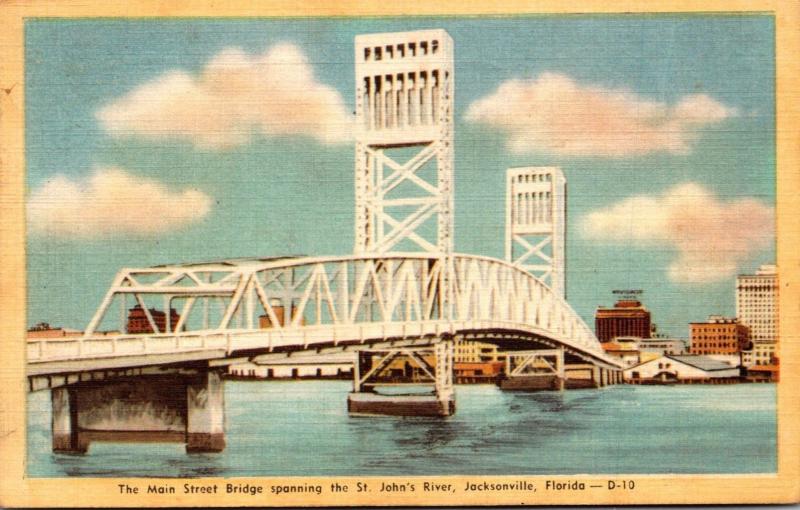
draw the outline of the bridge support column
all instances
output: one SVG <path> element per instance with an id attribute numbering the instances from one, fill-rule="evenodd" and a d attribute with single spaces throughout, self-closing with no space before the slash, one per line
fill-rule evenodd
<path id="1" fill-rule="evenodd" d="M 51 389 L 52 417 L 52 448 L 55 453 L 85 453 L 88 449 L 88 441 L 79 441 L 77 404 L 76 393 L 65 387 Z"/>
<path id="2" fill-rule="evenodd" d="M 593 384 L 595 388 L 602 388 L 602 370 L 598 367 L 594 366 L 592 369 L 592 378 Z"/>
<path id="3" fill-rule="evenodd" d="M 172 442 L 185 443 L 187 452 L 219 452 L 225 448 L 223 382 L 217 371 L 199 371 L 194 373 L 170 373 L 81 382 L 52 389 L 52 450 L 58 453 L 86 453 L 91 443 L 97 441 L 120 442 Z"/>
<path id="4" fill-rule="evenodd" d="M 506 352 L 506 362 L 505 377 L 499 381 L 499 387 L 504 390 L 525 390 L 529 391 L 544 390 L 564 390 L 566 376 L 563 349 L 548 349 L 528 351 Z"/>
<path id="5" fill-rule="evenodd" d="M 202 374 L 200 378 L 187 385 L 187 423 L 186 451 L 190 453 L 211 452 L 221 452 L 225 447 L 224 418 L 224 386 L 219 372 L 212 371 Z"/>
<path id="6" fill-rule="evenodd" d="M 383 351 L 359 351 L 354 364 L 354 387 L 348 398 L 348 410 L 351 414 L 362 415 L 433 416 L 449 416 L 455 412 L 455 398 L 453 386 L 453 340 L 444 340 L 431 347 L 395 349 Z M 403 386 L 408 387 L 409 391 L 402 392 Z M 411 392 L 413 386 L 416 390 Z"/>

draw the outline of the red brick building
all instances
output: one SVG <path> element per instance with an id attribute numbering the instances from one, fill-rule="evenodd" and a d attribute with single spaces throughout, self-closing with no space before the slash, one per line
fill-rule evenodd
<path id="1" fill-rule="evenodd" d="M 620 299 L 613 308 L 600 307 L 596 310 L 595 321 L 596 334 L 600 342 L 609 342 L 620 336 L 627 336 L 645 338 L 651 338 L 651 316 L 649 311 L 644 307 L 640 301 L 632 299 Z"/>
<path id="2" fill-rule="evenodd" d="M 147 318 L 145 310 L 138 304 L 129 310 L 128 318 L 126 328 L 127 333 L 132 334 L 148 334 L 154 332 Z M 152 318 L 160 333 L 166 332 L 166 313 L 150 307 L 149 311 Z M 174 309 L 170 309 L 170 331 L 174 331 L 175 327 L 180 320 L 180 316 Z"/>
<path id="3" fill-rule="evenodd" d="M 749 342 L 749 328 L 741 323 L 735 318 L 727 318 L 719 316 L 710 316 L 707 322 L 695 323 L 690 323 L 690 353 L 702 355 L 715 354 L 738 354 L 743 350 L 747 349 Z"/>

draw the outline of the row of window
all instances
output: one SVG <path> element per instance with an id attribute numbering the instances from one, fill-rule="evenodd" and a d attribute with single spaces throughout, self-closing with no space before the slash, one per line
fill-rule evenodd
<path id="1" fill-rule="evenodd" d="M 552 182 L 552 175 L 548 173 L 537 173 L 535 174 L 523 174 L 516 176 L 512 179 L 512 182 L 524 183 L 537 182 Z"/>
<path id="2" fill-rule="evenodd" d="M 364 48 L 364 61 L 380 61 L 385 59 L 389 60 L 399 58 L 412 57 L 438 53 L 439 47 L 439 40 L 433 40 L 431 41 L 425 41 L 402 43 L 391 45 L 384 45 Z"/>
<path id="3" fill-rule="evenodd" d="M 439 70 L 426 71 L 364 77 L 364 84 L 362 102 L 364 123 L 369 127 L 376 128 L 418 125 L 432 125 L 437 123 L 441 98 Z M 446 80 L 449 73 L 445 70 L 444 75 Z"/>

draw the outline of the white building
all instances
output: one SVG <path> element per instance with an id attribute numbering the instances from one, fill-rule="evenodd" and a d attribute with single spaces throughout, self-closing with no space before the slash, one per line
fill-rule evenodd
<path id="1" fill-rule="evenodd" d="M 754 343 L 752 350 L 742 351 L 742 364 L 747 367 L 758 365 L 771 365 L 777 356 L 776 343 L 769 342 L 771 343 Z"/>
<path id="2" fill-rule="evenodd" d="M 648 339 L 639 339 L 637 343 L 638 349 L 642 352 L 664 355 L 681 355 L 687 353 L 687 348 L 686 341 L 681 339 L 659 338 L 652 338 Z"/>
<path id="3" fill-rule="evenodd" d="M 753 349 L 743 353 L 743 362 L 746 366 L 770 364 L 776 355 L 776 344 L 778 340 L 778 280 L 777 269 L 775 265 L 762 265 L 755 275 L 741 275 L 737 276 L 736 293 L 736 312 L 740 322 L 750 328 L 750 338 L 753 343 Z"/>
<path id="4" fill-rule="evenodd" d="M 674 355 L 670 356 L 662 356 L 625 369 L 623 373 L 625 381 L 648 381 L 671 382 L 685 381 L 696 382 L 713 382 L 720 379 L 734 379 L 740 376 L 739 368 L 727 362 L 711 358 L 707 356 L 687 355 Z"/>
<path id="5" fill-rule="evenodd" d="M 337 377 L 345 378 L 352 375 L 353 359 L 351 354 L 345 355 L 313 356 L 297 356 L 260 363 L 249 362 L 229 366 L 228 374 L 235 377 L 261 379 L 284 378 L 309 378 L 324 377 L 328 378 Z"/>

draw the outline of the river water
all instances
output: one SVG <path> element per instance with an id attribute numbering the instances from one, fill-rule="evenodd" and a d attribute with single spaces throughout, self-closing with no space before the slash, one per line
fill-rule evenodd
<path id="1" fill-rule="evenodd" d="M 491 385 L 457 386 L 457 414 L 448 418 L 350 417 L 346 411 L 346 398 L 351 386 L 348 381 L 229 381 L 225 382 L 227 449 L 221 454 L 185 454 L 183 444 L 130 444 L 94 443 L 86 456 L 52 454 L 50 443 L 50 399 L 47 390 L 28 395 L 28 472 L 30 476 L 141 476 L 164 477 L 230 476 L 426 475 L 469 474 L 739 473 L 776 472 L 776 386 L 767 383 L 714 386 L 612 386 L 603 389 L 529 393 L 503 392 Z"/>

